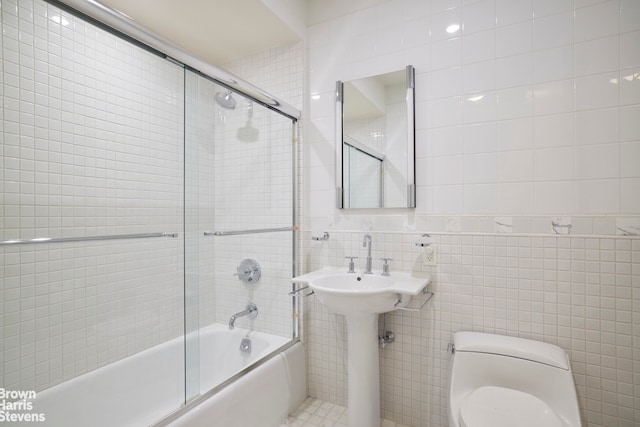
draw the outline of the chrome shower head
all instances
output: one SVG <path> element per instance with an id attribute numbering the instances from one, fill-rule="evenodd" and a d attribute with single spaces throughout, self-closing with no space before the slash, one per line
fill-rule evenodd
<path id="1" fill-rule="evenodd" d="M 252 126 L 253 112 L 253 104 L 251 100 L 247 100 L 247 121 L 244 127 L 238 129 L 237 133 L 237 137 L 240 141 L 247 142 L 254 142 L 258 141 L 259 135 L 259 130 Z"/>
<path id="2" fill-rule="evenodd" d="M 232 96 L 230 89 L 224 93 L 222 92 L 216 92 L 215 96 L 215 100 L 218 105 L 225 109 L 231 110 L 235 109 L 236 105 L 236 100 Z"/>

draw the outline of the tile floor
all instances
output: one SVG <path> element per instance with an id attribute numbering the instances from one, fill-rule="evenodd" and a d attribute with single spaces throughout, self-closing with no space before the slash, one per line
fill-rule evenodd
<path id="1" fill-rule="evenodd" d="M 337 405 L 317 399 L 309 397 L 296 409 L 280 427 L 348 427 L 347 416 L 347 412 L 345 407 Z M 388 420 L 383 420 L 380 427 L 408 427 Z"/>

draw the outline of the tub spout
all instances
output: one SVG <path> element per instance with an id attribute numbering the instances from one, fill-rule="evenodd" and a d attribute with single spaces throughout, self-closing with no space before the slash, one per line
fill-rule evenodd
<path id="1" fill-rule="evenodd" d="M 234 329 L 235 320 L 239 317 L 247 316 L 250 319 L 255 319 L 258 314 L 258 310 L 257 306 L 253 303 L 249 303 L 246 308 L 246 309 L 231 316 L 229 322 L 229 328 L 230 330 Z"/>

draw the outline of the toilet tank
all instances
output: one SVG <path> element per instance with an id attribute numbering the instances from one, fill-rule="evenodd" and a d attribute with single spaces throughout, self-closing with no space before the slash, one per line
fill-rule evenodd
<path id="1" fill-rule="evenodd" d="M 455 353 L 452 359 L 450 386 L 450 408 L 453 413 L 458 414 L 460 402 L 470 393 L 477 388 L 490 385 L 504 387 L 521 391 L 536 396 L 548 405 L 570 426 L 580 426 L 576 391 L 568 356 L 565 351 L 554 345 L 526 339 L 474 332 L 457 332 L 454 338 Z"/>

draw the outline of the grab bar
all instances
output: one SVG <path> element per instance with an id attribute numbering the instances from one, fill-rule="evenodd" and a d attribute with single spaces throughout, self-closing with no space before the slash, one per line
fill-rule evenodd
<path id="1" fill-rule="evenodd" d="M 148 233 L 134 234 L 118 235 L 96 236 L 78 237 L 56 238 L 46 238 L 20 239 L 0 241 L 0 245 L 8 246 L 11 245 L 38 244 L 43 243 L 58 243 L 75 242 L 92 241 L 109 240 L 132 239 L 148 238 L 167 237 L 176 238 L 180 235 L 177 233 L 162 232 L 160 233 Z"/>
<path id="2" fill-rule="evenodd" d="M 422 293 L 428 296 L 427 297 L 422 303 L 419 307 L 415 308 L 409 307 L 400 307 L 397 305 L 401 303 L 400 297 L 397 302 L 394 306 L 397 310 L 401 310 L 413 312 L 417 312 L 421 310 L 433 297 L 434 293 L 430 291 L 427 291 L 425 286 L 425 290 Z"/>
<path id="3" fill-rule="evenodd" d="M 297 229 L 294 227 L 289 226 L 289 227 L 274 228 L 256 229 L 241 230 L 227 231 L 210 231 L 208 230 L 203 233 L 205 237 L 214 236 L 222 236 L 235 235 L 252 234 L 265 233 L 287 231 L 291 231 Z"/>
<path id="4" fill-rule="evenodd" d="M 311 287 L 309 286 L 308 285 L 303 287 L 289 293 L 287 294 L 290 296 L 308 297 L 314 294 L 314 293 L 313 289 L 310 293 L 304 294 L 299 294 L 299 292 L 301 292 Z"/>

